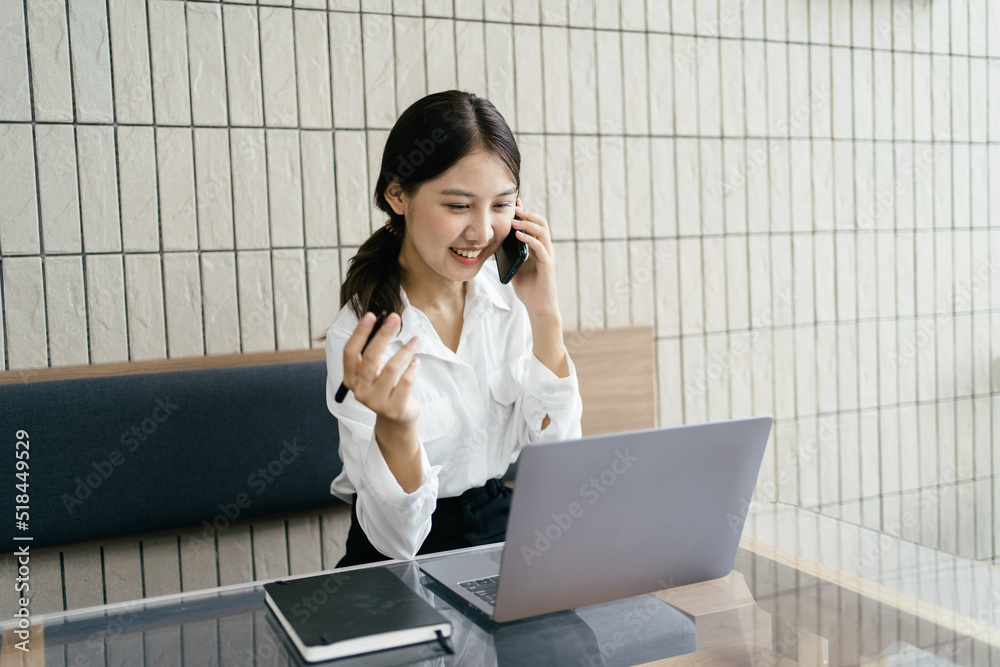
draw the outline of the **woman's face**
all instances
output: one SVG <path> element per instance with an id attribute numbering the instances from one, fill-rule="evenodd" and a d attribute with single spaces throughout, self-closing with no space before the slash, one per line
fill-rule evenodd
<path id="1" fill-rule="evenodd" d="M 400 259 L 412 279 L 440 277 L 452 281 L 463 282 L 474 278 L 487 258 L 495 252 L 510 230 L 517 194 L 517 186 L 509 169 L 502 161 L 488 151 L 476 150 L 462 158 L 447 171 L 434 179 L 422 183 L 411 198 L 394 182 L 386 190 L 386 198 L 396 212 L 405 216 L 407 227 Z"/>

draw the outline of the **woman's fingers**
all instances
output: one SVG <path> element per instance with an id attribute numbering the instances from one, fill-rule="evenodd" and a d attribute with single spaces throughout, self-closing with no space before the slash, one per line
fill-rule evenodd
<path id="1" fill-rule="evenodd" d="M 419 338 L 413 338 L 382 365 L 382 358 L 386 349 L 401 324 L 401 319 L 397 313 L 390 314 L 378 330 L 373 332 L 376 318 L 371 313 L 366 313 L 345 345 L 344 352 L 345 385 L 351 389 L 357 400 L 378 414 L 393 420 L 406 420 L 414 418 L 419 411 L 409 392 L 418 373 L 419 360 L 414 357 L 420 346 Z"/>
<path id="2" fill-rule="evenodd" d="M 536 239 L 540 242 L 541 246 L 551 253 L 551 242 L 549 226 L 547 220 L 543 217 L 536 215 L 518 207 L 516 211 L 521 220 L 515 220 L 511 223 L 513 228 L 523 233 L 518 237 L 530 246 L 529 237 Z"/>
<path id="3" fill-rule="evenodd" d="M 415 336 L 389 360 L 381 370 L 375 383 L 377 392 L 386 397 L 390 395 L 409 366 L 419 348 L 420 342 L 419 338 Z"/>
<path id="4" fill-rule="evenodd" d="M 373 333 L 376 317 L 371 313 L 366 313 L 361 319 L 353 334 L 345 345 L 344 354 L 345 384 L 357 394 L 359 383 L 373 384 L 378 377 L 381 367 L 381 359 L 388 345 L 400 324 L 401 320 L 399 314 L 390 313 L 378 330 Z"/>
<path id="5" fill-rule="evenodd" d="M 363 315 L 351 336 L 349 338 L 344 347 L 344 353 L 345 361 L 349 359 L 360 359 L 361 352 L 370 333 L 376 321 L 376 317 L 373 313 L 369 312 Z"/>

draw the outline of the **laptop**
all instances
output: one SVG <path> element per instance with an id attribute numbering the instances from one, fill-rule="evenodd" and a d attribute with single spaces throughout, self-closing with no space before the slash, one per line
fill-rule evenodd
<path id="1" fill-rule="evenodd" d="M 520 454 L 503 551 L 466 554 L 419 564 L 425 574 L 496 622 L 506 622 L 722 577 L 731 572 L 772 423 L 771 416 L 588 437 L 578 440 L 529 445 Z"/>

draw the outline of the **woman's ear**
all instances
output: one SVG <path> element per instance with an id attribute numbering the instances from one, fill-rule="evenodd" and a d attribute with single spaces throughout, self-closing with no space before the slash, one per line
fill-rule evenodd
<path id="1" fill-rule="evenodd" d="M 399 183 L 398 179 L 393 179 L 386 188 L 384 195 L 385 198 L 396 214 L 400 215 L 404 215 L 405 209 L 403 198 L 405 193 Z"/>

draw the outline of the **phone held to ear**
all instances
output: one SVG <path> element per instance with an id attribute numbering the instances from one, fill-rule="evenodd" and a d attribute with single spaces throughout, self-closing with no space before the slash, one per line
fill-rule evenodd
<path id="1" fill-rule="evenodd" d="M 515 229 L 511 228 L 510 232 L 503 242 L 496 254 L 496 259 L 501 283 L 508 284 L 522 264 L 528 257 L 528 250 L 527 245 L 516 237 Z M 516 215 L 514 219 L 521 220 Z"/>

